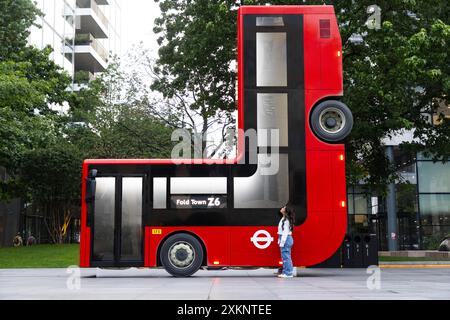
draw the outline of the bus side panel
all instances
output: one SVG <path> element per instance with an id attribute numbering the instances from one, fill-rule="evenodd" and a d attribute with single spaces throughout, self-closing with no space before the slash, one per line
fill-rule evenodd
<path id="1" fill-rule="evenodd" d="M 91 234 L 90 229 L 87 225 L 87 209 L 85 200 L 86 194 L 86 181 L 88 173 L 88 168 L 86 163 L 83 163 L 82 174 L 82 193 L 81 197 L 82 201 L 81 208 L 81 223 L 80 246 L 80 267 L 90 267 L 90 244 Z"/>
<path id="2" fill-rule="evenodd" d="M 334 184 L 333 193 L 333 202 L 338 204 L 336 205 L 333 211 L 334 219 L 334 233 L 332 242 L 336 245 L 333 249 L 333 254 L 341 245 L 347 231 L 347 205 L 348 207 L 347 198 L 346 173 L 345 156 L 344 146 L 341 151 L 332 152 L 332 159 L 333 175 L 332 180 Z"/>
<path id="3" fill-rule="evenodd" d="M 334 148 L 341 150 L 333 151 L 307 151 L 307 201 L 308 213 L 305 223 L 298 227 L 295 235 L 298 240 L 298 244 L 294 249 L 293 257 L 295 265 L 304 266 L 311 266 L 322 262 L 330 257 L 342 243 L 346 230 L 346 195 L 345 172 L 345 161 L 342 157 L 344 154 L 344 145 L 335 145 Z"/>
<path id="4" fill-rule="evenodd" d="M 144 257 L 145 267 L 156 267 L 158 259 L 157 256 L 160 245 L 171 235 L 182 232 L 192 234 L 201 240 L 206 249 L 208 266 L 230 266 L 230 227 L 149 227 L 145 227 L 145 247 Z"/>
<path id="5" fill-rule="evenodd" d="M 332 170 L 332 154 L 328 151 L 311 151 L 307 153 L 307 174 L 306 178 L 307 182 L 307 205 L 308 211 L 314 212 L 323 211 L 333 211 L 333 200 L 332 196 L 334 187 L 334 184 L 331 178 Z"/>
<path id="6" fill-rule="evenodd" d="M 305 66 L 305 90 L 319 90 L 328 89 L 340 91 L 339 97 L 342 95 L 343 86 L 342 57 L 342 43 L 336 18 L 334 14 L 308 14 L 304 16 L 304 44 Z M 321 22 L 329 22 L 329 36 L 321 37 Z"/>
<path id="7" fill-rule="evenodd" d="M 341 150 L 344 146 L 325 143 L 317 138 L 312 131 L 310 125 L 310 115 L 313 108 L 318 102 L 324 99 L 329 98 L 341 97 L 343 93 L 342 49 L 342 43 L 335 14 L 306 14 L 304 17 L 304 63 L 305 97 L 305 130 L 306 150 Z M 330 38 L 320 38 L 320 20 L 330 20 Z"/>
<path id="8" fill-rule="evenodd" d="M 332 211 L 310 211 L 304 224 L 295 228 L 293 238 L 294 236 L 294 245 L 292 251 L 293 264 L 296 266 L 309 266 L 317 264 L 325 260 L 334 253 L 331 248 L 335 246 L 330 241 L 330 237 L 333 233 L 335 228 L 333 213 Z"/>
<path id="9" fill-rule="evenodd" d="M 321 59 L 320 51 L 319 32 L 317 26 L 318 22 L 314 15 L 304 15 L 304 57 L 305 61 L 304 68 L 305 69 L 304 74 L 305 90 L 321 90 L 321 64 L 320 57 Z"/>
<path id="10" fill-rule="evenodd" d="M 272 226 L 260 227 L 231 227 L 231 266 L 262 266 L 260 267 L 268 266 L 273 267 L 279 265 L 280 259 L 280 250 L 277 241 L 277 227 Z M 271 237 L 267 237 L 267 231 Z M 269 247 L 265 248 L 266 244 Z M 262 246 L 259 249 L 258 246 Z"/>

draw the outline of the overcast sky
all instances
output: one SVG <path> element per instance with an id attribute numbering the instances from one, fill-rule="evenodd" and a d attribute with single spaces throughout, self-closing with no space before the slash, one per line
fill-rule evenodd
<path id="1" fill-rule="evenodd" d="M 122 55 L 125 55 L 133 45 L 143 41 L 146 47 L 152 49 L 156 55 L 157 48 L 156 37 L 153 32 L 154 19 L 160 15 L 159 5 L 154 2 L 154 0 L 121 0 L 122 12 Z"/>

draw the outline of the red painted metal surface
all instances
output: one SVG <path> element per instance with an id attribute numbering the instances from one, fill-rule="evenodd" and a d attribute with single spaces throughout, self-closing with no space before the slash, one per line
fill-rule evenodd
<path id="1" fill-rule="evenodd" d="M 87 178 L 88 174 L 88 167 L 86 163 L 83 163 L 82 172 L 82 193 L 81 197 L 82 201 L 81 208 L 81 228 L 80 233 L 81 231 L 80 240 L 80 267 L 90 267 L 90 260 L 91 234 L 90 229 L 87 225 L 87 208 L 85 200 L 86 194 L 86 184 L 85 182 Z"/>
<path id="2" fill-rule="evenodd" d="M 304 51 L 305 111 L 305 123 L 307 187 L 307 220 L 294 230 L 294 245 L 292 253 L 294 266 L 309 266 L 322 262 L 331 256 L 341 244 L 346 231 L 346 208 L 341 205 L 346 199 L 345 164 L 345 149 L 343 145 L 328 144 L 318 139 L 312 132 L 309 125 L 309 115 L 314 106 L 323 99 L 343 96 L 342 47 L 333 6 L 248 6 L 239 8 L 238 20 L 238 128 L 244 130 L 244 105 L 243 100 L 244 90 L 243 31 L 243 15 L 248 14 L 303 14 L 304 28 Z M 156 227 L 146 226 L 144 234 L 144 266 L 154 268 L 157 264 L 157 254 L 159 246 L 166 237 L 176 232 L 187 231 L 199 238 L 206 247 L 208 266 L 279 266 L 280 257 L 275 226 L 259 227 Z M 86 205 L 83 200 L 81 220 L 82 225 L 80 255 L 80 267 L 89 267 L 91 238 L 90 228 L 86 226 Z M 88 164 L 174 164 L 170 159 L 143 160 L 86 160 L 83 165 L 83 182 L 87 176 Z M 226 164 L 237 163 L 243 155 L 243 136 L 238 134 L 237 158 L 227 160 L 187 159 L 184 163 L 198 164 L 219 163 Z M 250 240 L 258 230 L 267 230 L 273 239 L 266 249 L 260 249 Z M 331 27 L 331 38 L 320 38 L 319 21 L 329 19 Z M 87 186 L 83 183 L 82 197 L 84 201 Z M 153 229 L 160 229 L 162 234 L 152 234 Z"/>

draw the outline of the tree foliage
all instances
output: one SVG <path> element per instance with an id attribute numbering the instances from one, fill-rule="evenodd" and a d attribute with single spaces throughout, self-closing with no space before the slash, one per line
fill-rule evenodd
<path id="1" fill-rule="evenodd" d="M 36 16 L 42 14 L 30 0 L 0 0 L 0 61 L 2 61 L 13 58 L 27 45 L 27 39 L 30 33 L 30 28 L 34 23 Z"/>
<path id="2" fill-rule="evenodd" d="M 21 190 L 16 178 L 22 154 L 27 151 L 36 148 L 45 148 L 46 144 L 53 143 L 58 129 L 55 114 L 49 107 L 53 104 L 62 104 L 68 96 L 66 89 L 70 82 L 70 77 L 49 58 L 52 48 L 41 50 L 28 46 L 26 40 L 34 20 L 39 12 L 34 6 L 32 1 L 19 1 L 1 1 L 0 22 L 0 39 L 1 43 L 0 50 L 0 165 L 6 168 L 11 177 L 6 181 L 0 181 L 0 199 L 19 195 L 25 191 Z"/>
<path id="3" fill-rule="evenodd" d="M 156 19 L 154 31 L 160 35 L 158 41 L 160 45 L 159 56 L 154 68 L 154 81 L 151 88 L 162 93 L 165 98 L 179 100 L 175 107 L 180 109 L 182 114 L 186 114 L 187 122 L 194 131 L 203 135 L 204 139 L 202 150 L 207 149 L 208 134 L 213 125 L 217 124 L 225 129 L 234 125 L 232 114 L 236 108 L 236 93 L 235 89 L 236 73 L 232 65 L 236 52 L 236 30 L 235 26 L 236 14 L 234 1 L 160 1 L 162 16 Z M 211 157 L 215 155 L 218 148 L 207 155 Z M 201 122 L 197 129 L 196 122 Z M 201 120 L 196 121 L 195 116 Z"/>
<path id="4" fill-rule="evenodd" d="M 80 202 L 81 178 L 80 172 L 81 162 L 80 151 L 72 145 L 60 140 L 58 144 L 48 145 L 44 148 L 37 148 L 29 150 L 22 154 L 22 159 L 20 162 L 20 179 L 27 187 L 29 191 L 30 200 L 38 209 L 45 218 L 44 220 L 48 233 L 51 237 L 53 243 L 63 243 L 67 236 L 68 225 L 73 217 L 79 215 L 77 211 Z"/>
<path id="5" fill-rule="evenodd" d="M 89 88 L 83 90 L 72 97 L 70 115 L 68 120 L 70 124 L 65 130 L 71 142 L 79 146 L 81 150 L 85 150 L 85 158 L 127 159 L 132 158 L 148 159 L 153 158 L 169 158 L 172 146 L 171 136 L 172 130 L 166 123 L 154 117 L 144 105 L 132 93 L 134 85 L 134 79 L 126 76 L 117 57 L 115 60 L 101 76 L 90 84 Z"/>

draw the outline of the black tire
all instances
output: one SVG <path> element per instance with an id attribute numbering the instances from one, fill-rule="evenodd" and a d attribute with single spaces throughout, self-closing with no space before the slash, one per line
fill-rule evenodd
<path id="1" fill-rule="evenodd" d="M 198 271 L 202 265 L 203 259 L 203 250 L 199 241 L 194 237 L 188 234 L 180 233 L 181 234 L 176 234 L 168 238 L 163 244 L 160 251 L 160 259 L 167 272 L 176 277 L 189 277 Z"/>
<path id="2" fill-rule="evenodd" d="M 311 114 L 310 121 L 311 128 L 314 134 L 321 140 L 331 143 L 338 143 L 345 139 L 350 133 L 353 127 L 353 116 L 351 110 L 342 102 L 335 100 L 328 100 L 321 103 L 314 108 Z"/>

